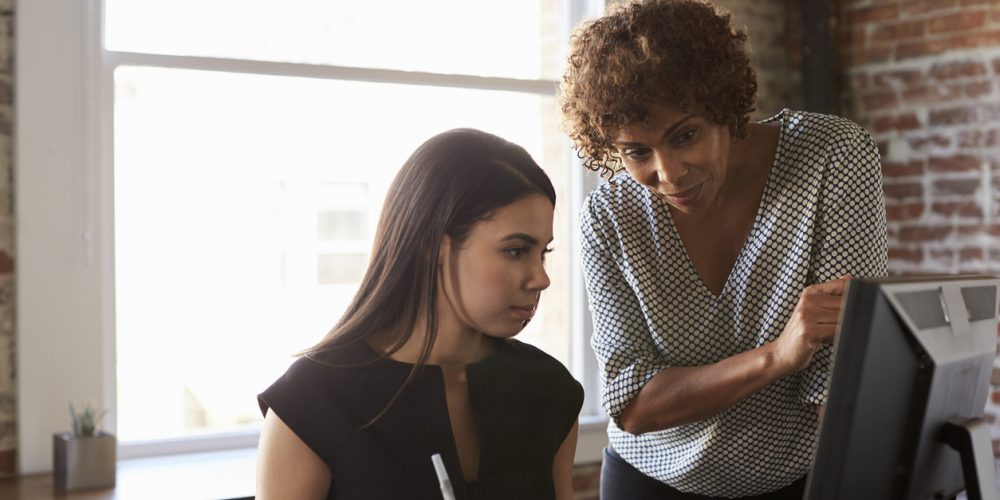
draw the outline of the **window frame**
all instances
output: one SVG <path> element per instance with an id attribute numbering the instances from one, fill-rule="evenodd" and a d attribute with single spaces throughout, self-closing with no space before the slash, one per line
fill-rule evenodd
<path id="1" fill-rule="evenodd" d="M 387 83 L 397 83 L 553 94 L 557 82 L 300 64 L 114 52 L 103 49 L 103 0 L 35 0 L 16 4 L 14 161 L 16 232 L 16 330 L 18 465 L 22 475 L 52 470 L 51 434 L 69 429 L 68 403 L 89 400 L 109 410 L 103 426 L 111 432 L 116 428 L 115 303 L 113 191 L 113 72 L 117 66 L 148 66 Z M 596 361 L 589 347 L 591 327 L 578 252 L 572 252 L 571 283 L 572 318 L 571 347 L 574 371 L 586 390 L 577 463 L 598 462 L 604 444 L 607 419 L 599 405 L 599 379 Z M 120 458 L 256 447 L 257 431 L 119 445 Z M 575 21 L 603 9 L 603 0 L 565 0 L 565 38 Z M 601 181 L 596 175 L 585 175 L 582 165 L 577 165 L 571 183 L 571 206 L 580 207 L 585 194 Z M 573 248 L 579 248 L 578 232 L 573 230 Z"/>

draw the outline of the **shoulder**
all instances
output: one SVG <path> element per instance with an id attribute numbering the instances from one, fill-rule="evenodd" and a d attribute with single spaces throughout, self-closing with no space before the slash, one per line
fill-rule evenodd
<path id="1" fill-rule="evenodd" d="M 500 357 L 502 364 L 507 365 L 505 369 L 528 374 L 533 381 L 543 386 L 552 386 L 573 392 L 579 390 L 582 399 L 582 387 L 561 361 L 537 347 L 515 339 L 510 339 L 503 342 L 501 349 L 502 356 Z"/>
<path id="2" fill-rule="evenodd" d="M 282 378 L 300 382 L 306 382 L 318 379 L 328 382 L 333 382 L 350 375 L 352 371 L 372 366 L 377 364 L 377 357 L 373 351 L 360 341 L 345 345 L 334 345 L 321 351 L 301 356 L 291 364 Z"/>
<path id="3" fill-rule="evenodd" d="M 841 116 L 802 111 L 785 110 L 774 118 L 780 118 L 784 131 L 795 139 L 792 144 L 800 144 L 804 146 L 817 145 L 822 145 L 834 152 L 853 149 L 870 145 L 874 147 L 874 142 L 869 132 L 857 122 Z"/>
<path id="4" fill-rule="evenodd" d="M 257 397 L 263 413 L 269 407 L 275 407 L 280 415 L 280 407 L 301 408 L 322 404 L 333 404 L 345 398 L 353 397 L 358 380 L 364 377 L 364 373 L 376 369 L 381 364 L 372 362 L 375 358 L 374 351 L 363 345 L 355 345 L 337 346 L 314 354 L 300 357 L 290 364 L 286 371 Z"/>
<path id="5" fill-rule="evenodd" d="M 786 110 L 769 120 L 780 120 L 783 136 L 782 150 L 799 164 L 811 164 L 830 178 L 851 177 L 861 174 L 868 177 L 881 176 L 881 161 L 877 145 L 869 132 L 859 124 L 849 119 L 839 116 L 800 111 Z"/>
<path id="6" fill-rule="evenodd" d="M 355 410 L 364 396 L 364 374 L 355 366 L 337 366 L 333 361 L 349 359 L 346 351 L 331 355 L 325 352 L 317 356 L 304 356 L 295 360 L 279 378 L 257 396 L 257 401 L 261 411 L 266 416 L 270 410 L 278 415 L 285 425 L 290 429 L 321 458 L 329 463 L 343 439 L 357 427 Z"/>
<path id="7" fill-rule="evenodd" d="M 655 218 L 652 196 L 648 189 L 637 182 L 626 172 L 620 172 L 590 192 L 584 200 L 580 216 L 580 225 L 584 233 L 608 238 L 619 228 L 632 227 L 636 225 L 645 226 Z"/>
<path id="8" fill-rule="evenodd" d="M 525 360 L 535 362 L 553 368 L 560 368 L 565 371 L 565 367 L 555 358 L 541 349 L 535 346 L 516 339 L 508 339 L 501 342 L 499 350 L 514 360 Z"/>

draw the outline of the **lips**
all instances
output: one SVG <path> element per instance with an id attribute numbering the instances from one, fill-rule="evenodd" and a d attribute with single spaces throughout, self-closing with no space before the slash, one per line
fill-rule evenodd
<path id="1" fill-rule="evenodd" d="M 527 306 L 517 306 L 511 307 L 511 309 L 519 319 L 526 320 L 530 320 L 534 315 L 537 307 L 535 303 Z"/>
<path id="2" fill-rule="evenodd" d="M 658 193 L 661 197 L 673 205 L 688 206 L 692 206 L 701 193 L 704 182 L 701 182 L 696 185 L 681 191 L 668 194 L 664 194 Z"/>

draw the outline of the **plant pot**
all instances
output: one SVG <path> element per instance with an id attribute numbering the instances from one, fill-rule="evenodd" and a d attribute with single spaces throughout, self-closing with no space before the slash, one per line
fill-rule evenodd
<path id="1" fill-rule="evenodd" d="M 116 478 L 116 439 L 113 434 L 99 433 L 93 436 L 76 436 L 69 432 L 53 434 L 53 471 L 55 491 L 114 487 Z"/>

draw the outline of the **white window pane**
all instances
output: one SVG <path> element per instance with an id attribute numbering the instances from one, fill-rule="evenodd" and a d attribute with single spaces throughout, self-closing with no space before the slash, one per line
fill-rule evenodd
<path id="1" fill-rule="evenodd" d="M 254 397 L 285 370 L 295 353 L 315 343 L 334 325 L 356 289 L 345 270 L 362 269 L 367 259 L 384 194 L 394 174 L 416 146 L 434 134 L 455 127 L 479 127 L 525 146 L 553 178 L 558 194 L 554 248 L 547 265 L 554 284 L 544 295 L 537 317 L 519 337 L 541 347 L 569 364 L 569 265 L 571 210 L 567 184 L 570 148 L 557 128 L 555 98 L 528 94 L 133 67 L 122 67 L 115 72 L 115 207 L 118 386 L 118 434 L 123 441 L 176 437 L 256 426 L 260 416 Z M 323 225 L 352 213 L 365 214 L 339 233 Z"/>
<path id="2" fill-rule="evenodd" d="M 562 0 L 434 0 L 352 1 L 314 0 L 106 0 L 106 45 L 110 50 L 393 69 L 521 78 L 558 78 L 565 36 L 560 27 Z"/>

